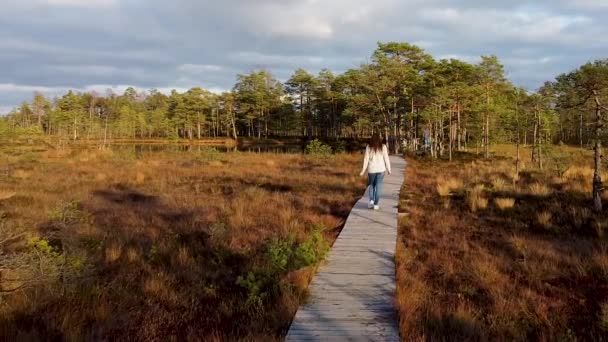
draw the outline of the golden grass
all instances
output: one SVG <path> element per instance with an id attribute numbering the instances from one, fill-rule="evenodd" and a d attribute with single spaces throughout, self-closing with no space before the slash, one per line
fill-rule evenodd
<path id="1" fill-rule="evenodd" d="M 17 193 L 13 191 L 0 190 L 0 201 L 9 199 L 15 196 Z"/>
<path id="2" fill-rule="evenodd" d="M 547 211 L 543 211 L 543 212 L 537 214 L 537 222 L 544 228 L 548 228 L 551 226 L 552 222 L 552 218 L 553 218 L 551 213 Z"/>
<path id="3" fill-rule="evenodd" d="M 540 182 L 532 183 L 529 187 L 529 192 L 531 195 L 540 196 L 547 196 L 551 193 L 551 189 L 545 184 Z"/>
<path id="4" fill-rule="evenodd" d="M 496 206 L 501 210 L 512 209 L 515 204 L 515 199 L 511 198 L 496 198 L 495 201 Z"/>
<path id="5" fill-rule="evenodd" d="M 506 183 L 504 179 L 500 176 L 494 176 L 491 181 L 492 186 L 495 191 L 502 191 L 505 187 Z"/>
<path id="6" fill-rule="evenodd" d="M 484 185 L 476 185 L 472 190 L 468 192 L 466 197 L 469 208 L 471 212 L 475 212 L 479 210 L 483 210 L 487 208 L 488 204 L 488 200 L 484 194 Z"/>
<path id="7" fill-rule="evenodd" d="M 449 178 L 439 177 L 437 180 L 436 190 L 440 197 L 446 197 L 455 192 L 459 190 L 463 187 L 463 183 L 460 179 L 454 178 Z"/>
<path id="8" fill-rule="evenodd" d="M 355 201 L 365 187 L 364 180 L 355 176 L 360 163 L 359 155 L 337 155 L 330 160 L 322 161 L 302 155 L 250 154 L 209 154 L 205 152 L 136 154 L 125 152 L 61 150 L 33 152 L 20 150 L 9 159 L 0 159 L 0 169 L 11 167 L 10 177 L 0 178 L 0 189 L 7 189 L 1 202 L 3 218 L 0 239 L 24 233 L 4 246 L 15 258 L 37 256 L 27 277 L 45 275 L 35 286 L 3 296 L 0 308 L 0 340 L 12 340 L 21 332 L 36 340 L 67 336 L 74 340 L 85 340 L 93 334 L 125 340 L 184 340 L 210 336 L 217 340 L 278 340 L 290 323 L 314 268 L 268 273 L 272 266 L 266 252 L 272 240 L 304 242 L 316 226 L 330 243 L 334 239 Z M 253 273 L 262 293 L 262 302 L 248 305 L 248 298 L 258 285 L 239 285 L 239 279 Z M 51 245 L 36 251 L 27 245 L 29 237 L 38 237 Z M 64 250 L 69 272 L 66 277 L 50 276 L 63 268 Z M 126 314 L 119 321 L 113 313 Z M 33 318 L 41 323 L 32 327 Z"/>
<path id="9" fill-rule="evenodd" d="M 19 179 L 24 180 L 25 180 L 31 177 L 31 172 L 24 170 L 20 169 L 16 169 L 18 170 L 13 171 L 12 176 Z"/>
<path id="10" fill-rule="evenodd" d="M 131 247 L 129 247 L 126 252 L 127 260 L 132 263 L 133 263 L 137 262 L 141 260 L 141 256 L 139 251 L 135 248 Z"/>
<path id="11" fill-rule="evenodd" d="M 141 172 L 137 172 L 135 177 L 135 181 L 137 184 L 141 184 L 144 183 L 145 179 L 146 179 L 145 175 Z"/>
<path id="12" fill-rule="evenodd" d="M 591 167 L 581 166 L 570 166 L 564 173 L 563 177 L 566 179 L 571 180 L 580 179 L 587 180 L 592 179 L 594 172 L 594 171 Z"/>
<path id="13" fill-rule="evenodd" d="M 401 335 L 412 341 L 444 340 L 563 340 L 575 336 L 580 340 L 597 340 L 605 335 L 608 270 L 608 251 L 605 234 L 608 223 L 608 212 L 596 213 L 590 210 L 590 192 L 576 192 L 577 185 L 590 183 L 589 172 L 584 171 L 591 155 L 566 148 L 572 155 L 570 171 L 564 177 L 566 181 L 555 178 L 553 170 L 540 171 L 532 165 L 526 169 L 522 168 L 520 178 L 512 185 L 495 184 L 497 179 L 511 174 L 514 161 L 510 159 L 489 162 L 472 160 L 448 162 L 410 159 L 406 175 L 408 196 L 417 199 L 403 204 L 410 215 L 400 223 L 400 236 L 397 248 L 397 303 L 399 310 Z M 468 189 L 464 196 L 451 196 L 449 207 L 437 193 L 438 178 L 460 178 L 464 189 Z M 483 210 L 487 200 L 493 202 L 498 210 Z M 504 148 L 504 155 L 514 155 L 511 150 Z M 522 159 L 528 158 L 527 151 L 522 151 Z"/>
<path id="14" fill-rule="evenodd" d="M 119 260 L 122 254 L 122 247 L 116 244 L 112 244 L 106 248 L 105 253 L 105 260 L 107 263 L 111 263 L 115 262 Z"/>
<path id="15" fill-rule="evenodd" d="M 194 261 L 192 258 L 190 253 L 188 247 L 184 246 L 181 246 L 178 250 L 177 257 L 176 255 L 177 262 L 180 266 L 185 267 L 192 265 Z"/>

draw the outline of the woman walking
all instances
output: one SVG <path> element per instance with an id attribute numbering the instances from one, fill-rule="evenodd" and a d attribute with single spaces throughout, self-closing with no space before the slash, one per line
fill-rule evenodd
<path id="1" fill-rule="evenodd" d="M 367 170 L 368 175 L 369 197 L 370 199 L 368 207 L 369 209 L 379 210 L 379 205 L 381 194 L 383 181 L 385 172 L 389 175 L 391 174 L 391 169 L 390 160 L 388 154 L 388 150 L 386 145 L 382 143 L 382 139 L 378 134 L 374 133 L 371 138 L 370 142 L 366 147 L 363 168 L 360 174 L 362 177 Z"/>

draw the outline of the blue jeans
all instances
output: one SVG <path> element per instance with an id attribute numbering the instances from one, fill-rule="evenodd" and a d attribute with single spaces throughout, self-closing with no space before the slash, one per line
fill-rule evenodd
<path id="1" fill-rule="evenodd" d="M 380 200 L 382 189 L 382 185 L 384 177 L 384 172 L 380 173 L 368 173 L 368 179 L 369 193 L 370 201 L 373 201 L 375 205 L 378 205 Z"/>

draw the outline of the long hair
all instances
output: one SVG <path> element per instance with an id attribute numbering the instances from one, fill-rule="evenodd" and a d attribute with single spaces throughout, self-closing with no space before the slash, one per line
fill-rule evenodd
<path id="1" fill-rule="evenodd" d="M 375 152 L 381 151 L 382 149 L 383 141 L 379 134 L 375 133 L 374 133 L 371 138 L 369 144 L 371 150 Z"/>

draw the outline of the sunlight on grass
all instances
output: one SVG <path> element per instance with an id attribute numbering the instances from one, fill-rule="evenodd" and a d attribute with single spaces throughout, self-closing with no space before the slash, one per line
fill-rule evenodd
<path id="1" fill-rule="evenodd" d="M 496 206 L 501 210 L 504 210 L 513 208 L 515 201 L 513 198 L 496 198 L 495 201 Z"/>

